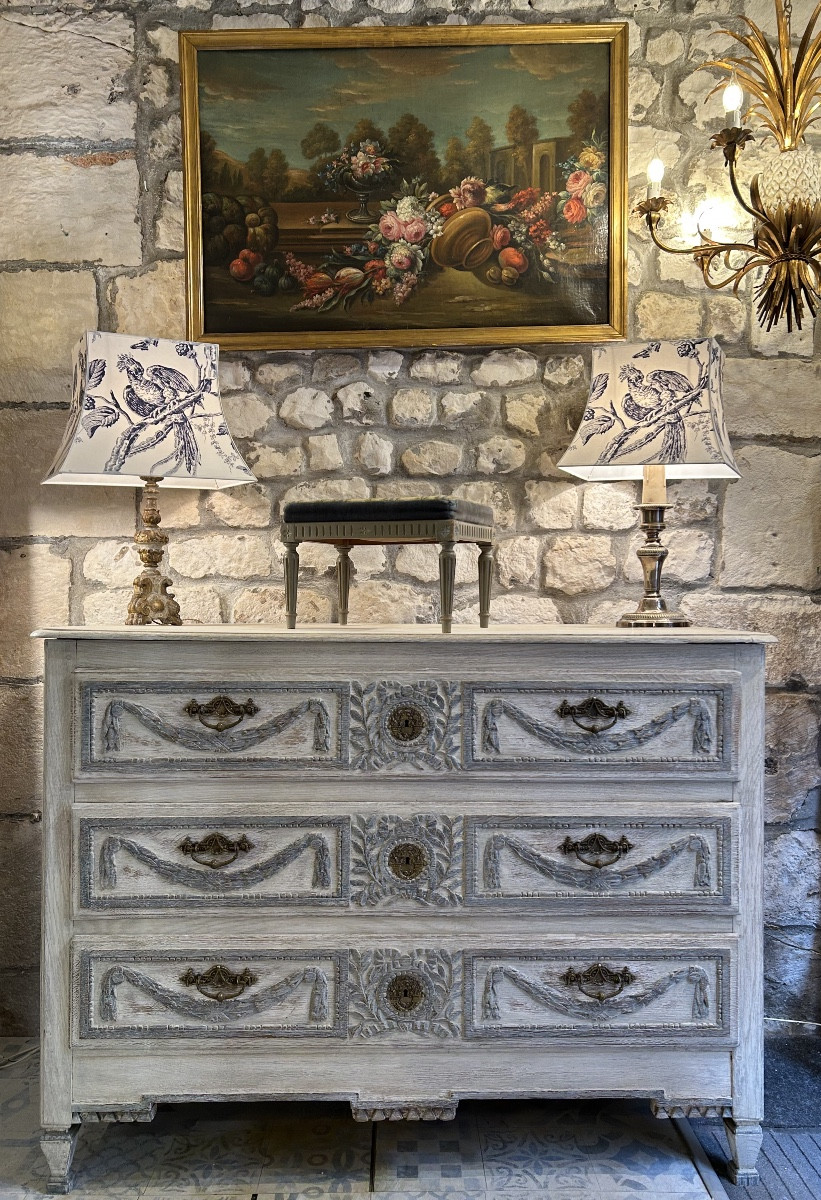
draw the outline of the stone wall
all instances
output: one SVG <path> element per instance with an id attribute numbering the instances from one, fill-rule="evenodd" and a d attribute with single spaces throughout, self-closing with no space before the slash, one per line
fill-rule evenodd
<path id="1" fill-rule="evenodd" d="M 702 104 L 710 79 L 693 71 L 716 47 L 715 30 L 738 21 L 742 0 L 380 0 L 183 0 L 177 2 L 72 0 L 34 6 L 5 1 L 0 14 L 0 148 L 0 442 L 3 494 L 0 516 L 0 842 L 0 1033 L 36 1029 L 40 827 L 26 817 L 40 805 L 41 650 L 27 632 L 46 623 L 121 621 L 136 563 L 128 539 L 135 524 L 135 497 L 127 490 L 39 488 L 65 424 L 71 345 L 87 327 L 175 337 L 184 334 L 183 236 L 176 32 L 178 28 L 623 20 L 630 22 L 630 203 L 644 196 L 646 164 L 657 146 L 691 205 L 721 182 L 721 157 L 704 151 L 721 114 L 718 99 Z M 185 616 L 202 622 L 283 620 L 281 550 L 276 533 L 282 502 L 290 497 L 415 495 L 440 490 L 494 505 L 500 533 L 492 615 L 499 621 L 610 622 L 637 598 L 633 485 L 583 487 L 554 469 L 585 404 L 590 347 L 488 348 L 481 351 L 253 354 L 224 356 L 221 374 L 229 423 L 259 477 L 259 485 L 223 493 L 166 493 L 163 524 L 174 534 L 169 561 Z M 631 337 L 713 334 L 726 347 L 728 419 L 743 476 L 735 485 L 693 483 L 675 487 L 667 578 L 670 594 L 696 622 L 768 630 L 781 639 L 769 655 L 767 761 L 767 1013 L 772 1020 L 821 1021 L 817 935 L 821 867 L 818 837 L 818 698 L 821 682 L 821 610 L 817 607 L 821 425 L 812 332 L 764 334 L 751 317 L 751 295 L 710 294 L 690 261 L 658 256 L 632 218 L 629 263 Z M 351 620 L 436 620 L 436 563 L 431 548 L 358 549 Z M 299 618 L 326 622 L 335 612 L 330 554 L 306 547 Z M 461 619 L 476 620 L 474 569 L 459 558 L 456 601 Z M 771 0 L 747 0 L 746 13 L 771 28 Z M 812 4 L 795 0 L 795 28 L 803 28 Z"/>

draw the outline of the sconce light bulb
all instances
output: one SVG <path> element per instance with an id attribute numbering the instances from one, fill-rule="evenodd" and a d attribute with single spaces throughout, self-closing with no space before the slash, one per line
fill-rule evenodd
<path id="1" fill-rule="evenodd" d="M 647 166 L 647 177 L 649 182 L 653 184 L 660 184 L 663 178 L 665 169 L 663 161 L 656 155 Z"/>
<path id="2" fill-rule="evenodd" d="M 744 98 L 744 94 L 742 89 L 738 83 L 733 80 L 727 86 L 724 90 L 722 100 L 725 113 L 731 113 L 740 111 Z"/>

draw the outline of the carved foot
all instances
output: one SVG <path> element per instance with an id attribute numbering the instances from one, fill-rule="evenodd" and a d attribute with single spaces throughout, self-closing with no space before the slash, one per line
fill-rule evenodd
<path id="1" fill-rule="evenodd" d="M 731 1181 L 738 1186 L 747 1186 L 758 1181 L 759 1175 L 755 1164 L 763 1141 L 763 1132 L 760 1122 L 737 1120 L 728 1117 L 724 1122 L 732 1159 L 728 1164 L 728 1174 Z"/>
<path id="2" fill-rule="evenodd" d="M 352 1101 L 351 1106 L 353 1118 L 357 1122 L 376 1121 L 449 1121 L 455 1118 L 459 1101 L 431 1102 L 421 1102 L 410 1104 L 375 1103 L 371 1105 Z"/>
<path id="3" fill-rule="evenodd" d="M 77 1141 L 78 1127 L 73 1126 L 65 1130 L 47 1130 L 42 1132 L 40 1140 L 41 1148 L 49 1168 L 49 1178 L 47 1184 L 47 1191 L 52 1194 L 67 1194 L 71 1189 L 74 1181 L 71 1165 Z"/>
<path id="4" fill-rule="evenodd" d="M 179 605 L 168 590 L 172 582 L 169 578 L 162 576 L 156 568 L 148 568 L 134 580 L 133 591 L 128 607 L 126 625 L 140 625 L 157 624 L 178 626 L 182 624 Z"/>

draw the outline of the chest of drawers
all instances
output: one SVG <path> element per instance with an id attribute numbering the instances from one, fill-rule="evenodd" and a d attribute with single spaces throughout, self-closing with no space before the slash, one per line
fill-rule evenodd
<path id="1" fill-rule="evenodd" d="M 345 1098 L 357 1120 L 448 1119 L 466 1097 L 646 1096 L 659 1116 L 718 1113 L 727 1123 L 737 1180 L 754 1179 L 762 1106 L 762 1004 L 761 885 L 764 637 L 708 630 L 642 631 L 567 626 L 464 629 L 446 637 L 423 627 L 277 629 L 227 626 L 174 629 L 47 629 L 44 900 L 42 998 L 42 1142 L 53 1192 L 67 1191 L 76 1132 L 82 1121 L 151 1119 L 157 1100 Z"/>

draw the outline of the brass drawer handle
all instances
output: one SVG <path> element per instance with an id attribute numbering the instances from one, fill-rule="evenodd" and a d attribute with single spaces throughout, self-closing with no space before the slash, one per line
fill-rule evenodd
<path id="1" fill-rule="evenodd" d="M 180 978 L 180 982 L 186 986 L 195 986 L 200 993 L 208 998 L 221 1002 L 238 997 L 250 986 L 258 981 L 248 968 L 239 973 L 234 973 L 222 964 L 215 964 L 205 973 L 197 973 L 190 967 Z"/>
<path id="2" fill-rule="evenodd" d="M 202 725 L 217 732 L 222 732 L 241 723 L 245 716 L 253 716 L 261 710 L 250 697 L 244 704 L 239 704 L 226 695 L 219 695 L 202 704 L 193 698 L 182 710 L 193 718 L 198 718 Z"/>
<path id="3" fill-rule="evenodd" d="M 603 732 L 613 727 L 617 720 L 626 718 L 632 712 L 621 700 L 614 706 L 609 705 L 599 697 L 591 696 L 580 704 L 572 705 L 565 699 L 555 711 L 560 718 L 569 718 L 583 731 L 595 734 Z"/>
<path id="4" fill-rule="evenodd" d="M 592 833 L 581 840 L 574 840 L 567 836 L 557 849 L 566 855 L 574 854 L 583 864 L 599 869 L 610 866 L 634 848 L 624 835 L 618 840 L 612 840 L 600 833 Z"/>
<path id="5" fill-rule="evenodd" d="M 582 972 L 570 968 L 560 977 L 560 981 L 568 987 L 576 986 L 583 994 L 602 1003 L 612 999 L 620 994 L 625 986 L 635 981 L 635 977 L 628 967 L 615 971 L 601 963 L 595 963 Z"/>
<path id="6" fill-rule="evenodd" d="M 216 832 L 196 842 L 187 836 L 179 845 L 178 850 L 184 855 L 189 856 L 200 865 L 215 869 L 221 869 L 233 863 L 240 853 L 247 853 L 255 847 L 244 834 L 236 840 L 232 840 L 220 833 Z"/>

